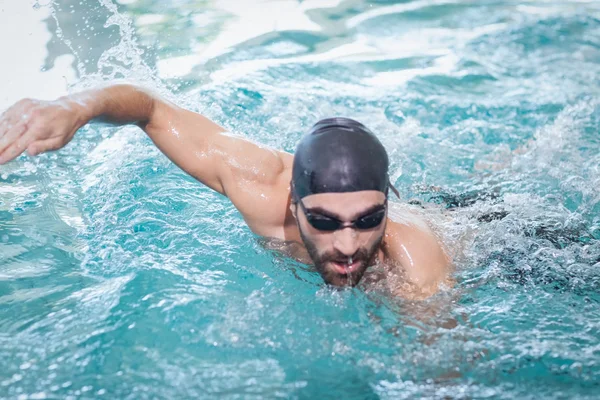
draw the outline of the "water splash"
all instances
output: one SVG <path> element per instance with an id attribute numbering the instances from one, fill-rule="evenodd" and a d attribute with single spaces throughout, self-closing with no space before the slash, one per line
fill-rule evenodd
<path id="1" fill-rule="evenodd" d="M 64 151 L 3 168 L 0 259 L 0 356 L 6 361 L 0 381 L 3 397 L 43 397 L 39 393 L 64 397 L 147 395 L 169 398 L 212 396 L 321 398 L 323 387 L 336 388 L 344 398 L 493 397 L 564 396 L 595 399 L 599 377 L 597 363 L 600 244 L 598 144 L 598 67 L 596 5 L 573 2 L 539 6 L 549 13 L 518 12 L 519 4 L 416 2 L 417 7 L 385 8 L 359 1 L 321 5 L 306 15 L 323 29 L 309 32 L 279 30 L 232 45 L 229 51 L 190 68 L 175 99 L 260 142 L 291 151 L 307 126 L 324 115 L 354 115 L 376 132 L 391 152 L 395 183 L 417 211 L 428 217 L 444 241 L 457 252 L 456 287 L 418 305 L 362 290 L 333 291 L 323 287 L 315 271 L 258 247 L 236 210 L 223 198 L 198 185 L 169 162 L 136 127 L 116 130 L 97 126 L 84 129 Z M 82 61 L 90 58 L 86 48 L 72 45 L 84 83 L 122 77 L 159 82 L 141 49 L 134 15 L 106 0 L 98 4 L 110 13 L 106 26 L 119 28 L 119 42 L 105 53 L 92 73 Z M 167 19 L 160 29 L 145 31 L 146 40 L 169 34 L 183 39 L 187 54 L 203 48 L 186 24 Z M 79 35 L 63 25 L 55 32 L 71 45 Z M 185 1 L 181 5 L 200 18 L 204 11 Z M 220 71 L 231 80 L 211 81 L 211 73 Z M 157 57 L 172 57 L 179 50 L 171 46 Z M 397 41 L 402 35 L 423 39 L 417 43 Z M 385 82 L 384 91 L 368 83 Z"/>

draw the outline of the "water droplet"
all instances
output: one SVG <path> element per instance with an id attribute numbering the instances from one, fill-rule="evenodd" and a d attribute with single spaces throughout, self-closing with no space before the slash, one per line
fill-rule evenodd
<path id="1" fill-rule="evenodd" d="M 32 364 L 28 362 L 24 362 L 26 363 L 21 364 L 19 368 L 22 370 L 24 370 L 29 369 L 32 365 Z"/>

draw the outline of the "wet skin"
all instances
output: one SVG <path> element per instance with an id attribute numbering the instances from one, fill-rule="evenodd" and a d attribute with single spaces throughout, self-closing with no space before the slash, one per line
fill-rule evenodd
<path id="1" fill-rule="evenodd" d="M 134 124 L 140 127 L 166 156 L 183 170 L 203 184 L 228 198 L 240 212 L 250 229 L 257 235 L 298 244 L 291 255 L 307 262 L 313 262 L 325 281 L 333 285 L 356 285 L 370 265 L 376 262 L 384 263 L 390 271 L 399 270 L 413 289 L 396 291 L 398 295 L 411 298 L 425 298 L 439 290 L 440 285 L 449 281 L 451 262 L 439 241 L 426 224 L 399 223 L 386 218 L 380 226 L 365 231 L 348 226 L 333 232 L 318 231 L 308 223 L 303 210 L 292 201 L 290 186 L 293 155 L 256 144 L 242 137 L 229 134 L 221 127 L 202 115 L 180 108 L 147 89 L 127 84 L 115 84 L 74 94 L 50 102 L 24 99 L 5 111 L 0 118 L 0 165 L 13 160 L 25 151 L 32 156 L 48 151 L 59 149 L 68 144 L 79 128 L 94 120 L 99 120 L 117 125 Z M 345 193 L 324 193 L 307 196 L 301 200 L 308 210 L 323 212 L 344 222 L 351 222 L 373 207 L 384 203 L 385 195 L 375 190 Z"/>
<path id="2" fill-rule="evenodd" d="M 370 229 L 360 229 L 350 226 L 346 226 L 332 232 L 316 229 L 308 222 L 304 210 L 295 203 L 292 207 L 302 240 L 317 270 L 326 282 L 336 286 L 357 285 L 367 269 L 374 262 L 380 248 L 386 225 L 385 217 L 379 225 Z M 382 192 L 374 191 L 363 191 L 348 193 L 325 193 L 306 196 L 302 201 L 306 209 L 311 213 L 335 218 L 340 221 L 349 223 L 361 217 L 386 204 L 386 198 Z"/>

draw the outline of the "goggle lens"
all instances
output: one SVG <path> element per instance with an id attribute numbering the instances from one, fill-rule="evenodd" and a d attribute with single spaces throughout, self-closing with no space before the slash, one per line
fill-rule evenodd
<path id="1" fill-rule="evenodd" d="M 305 211 L 306 216 L 308 221 L 315 229 L 323 231 L 329 231 L 329 232 L 337 230 L 346 225 L 344 223 L 336 219 L 324 216 L 317 216 Z M 360 230 L 366 230 L 374 228 L 381 224 L 385 216 L 385 208 L 381 209 L 361 217 L 351 223 L 350 226 Z"/>

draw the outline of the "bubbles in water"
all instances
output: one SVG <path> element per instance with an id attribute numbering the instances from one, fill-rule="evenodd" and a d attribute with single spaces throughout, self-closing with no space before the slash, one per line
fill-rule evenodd
<path id="1" fill-rule="evenodd" d="M 27 161 L 23 163 L 23 167 L 26 173 L 27 174 L 37 173 L 37 168 L 35 164 L 32 163 Z"/>
<path id="2" fill-rule="evenodd" d="M 566 383 L 597 381 L 593 356 L 581 350 L 594 345 L 597 317 L 598 219 L 598 145 L 584 138 L 581 119 L 597 131 L 585 107 L 568 107 L 558 116 L 565 100 L 544 100 L 536 90 L 561 93 L 567 88 L 569 102 L 581 95 L 555 79 L 563 73 L 597 75 L 593 63 L 560 71 L 560 54 L 549 35 L 559 32 L 567 44 L 573 31 L 590 31 L 583 22 L 577 30 L 551 29 L 542 36 L 557 63 L 538 64 L 524 53 L 527 80 L 517 64 L 508 74 L 491 56 L 483 66 L 462 42 L 467 36 L 483 50 L 510 52 L 514 33 L 539 39 L 535 24 L 525 23 L 478 36 L 480 8 L 475 5 L 453 9 L 450 20 L 429 4 L 423 31 L 425 49 L 412 48 L 410 57 L 398 57 L 397 29 L 411 26 L 377 21 L 407 20 L 398 7 L 368 6 L 378 11 L 357 26 L 363 43 L 358 52 L 338 60 L 337 51 L 353 51 L 357 33 L 343 29 L 346 20 L 359 12 L 340 3 L 334 18 L 327 9 L 311 11 L 326 23 L 316 37 L 312 31 L 269 32 L 266 37 L 230 45 L 226 53 L 191 67 L 179 90 L 196 84 L 195 90 L 174 97 L 195 109 L 206 103 L 209 115 L 264 143 L 291 151 L 304 129 L 321 116 L 348 112 L 366 120 L 390 150 L 392 180 L 402 192 L 416 196 L 450 246 L 463 247 L 466 256 L 457 263 L 459 281 L 454 288 L 418 305 L 354 290 L 341 294 L 321 288 L 320 278 L 306 266 L 284 261 L 255 247 L 243 220 L 231 204 L 184 176 L 136 132 L 90 130 L 74 140 L 93 149 L 95 140 L 109 146 L 107 157 L 95 157 L 75 144 L 44 159 L 46 169 L 26 162 L 13 174 L 27 178 L 14 193 L 14 208 L 31 201 L 25 191 L 33 184 L 60 195 L 30 205 L 31 219 L 12 224 L 20 235 L 0 235 L 12 257 L 5 265 L 27 271 L 24 260 L 35 265 L 57 261 L 61 266 L 52 277 L 10 282 L 16 291 L 1 296 L 20 313 L 4 319 L 17 326 L 35 319 L 0 346 L 0 357 L 14 362 L 6 368 L 13 374 L 38 349 L 40 369 L 54 365 L 52 378 L 32 372 L 17 389 L 60 389 L 67 378 L 74 383 L 56 397 L 94 390 L 114 397 L 115 392 L 81 385 L 77 362 L 85 359 L 107 387 L 123 359 L 86 345 L 136 342 L 143 351 L 129 364 L 134 376 L 140 364 L 146 374 L 181 378 L 181 392 L 170 392 L 174 386 L 158 379 L 146 388 L 142 382 L 115 380 L 116 391 L 128 392 L 127 384 L 170 397 L 194 397 L 196 381 L 244 397 L 245 384 L 251 380 L 255 397 L 273 370 L 284 376 L 300 375 L 287 397 L 320 398 L 313 387 L 331 382 L 358 398 L 373 397 L 373 387 L 382 398 L 451 396 L 464 389 L 465 396 L 482 397 L 504 385 L 502 370 L 513 376 L 535 369 L 541 383 L 552 382 L 558 370 Z M 121 76 L 160 85 L 151 63 L 146 66 L 133 19 L 151 10 L 136 5 L 135 12 L 120 14 L 114 1 L 100 0 L 100 7 L 109 11 L 106 31 L 116 27 L 120 36 L 114 48 L 91 49 L 82 39 L 90 40 L 93 20 L 64 32 L 58 27 L 55 33 L 77 56 L 81 87 Z M 293 59 L 294 54 L 266 55 L 260 44 L 283 38 L 305 49 L 307 58 Z M 57 235 L 63 219 L 79 212 L 90 225 L 82 229 L 80 243 Z M 129 273 L 131 280 L 107 302 L 106 287 L 85 291 L 86 303 L 71 294 Z M 269 65 L 215 84 L 210 73 L 224 71 L 240 60 L 242 65 Z M 419 75 L 439 54 L 456 53 L 457 64 Z M 478 171 L 472 164 L 501 148 L 501 168 Z M 186 39 L 202 50 L 215 38 L 181 34 L 177 54 L 186 56 Z M 51 240 L 25 244 L 32 221 L 39 221 Z M 525 397 L 531 386 L 516 383 L 506 397 Z M 543 71 L 544 87 L 529 89 L 535 67 Z M 385 77 L 386 90 L 373 89 L 364 78 Z M 510 19 L 510 10 L 497 14 L 491 5 L 485 19 Z M 570 16 L 557 16 L 539 24 L 558 28 Z M 144 309 L 148 296 L 173 308 Z M 457 327 L 438 329 L 439 322 L 454 317 L 460 321 Z M 172 32 L 183 31 L 182 14 L 173 16 Z M 477 388 L 452 375 L 457 370 L 478 382 Z M 256 368 L 260 356 L 267 354 L 273 368 Z M 284 384 L 276 381 L 271 392 L 287 393 Z M 211 359 L 215 343 L 229 344 Z M 386 35 L 393 38 L 389 51 L 381 44 Z M 336 376 L 314 373 L 323 365 Z M 354 392 L 356 383 L 365 387 L 364 397 Z M 469 196 L 497 188 L 493 196 Z M 595 92 L 596 79 L 582 79 Z M 353 257 L 349 257 L 344 269 L 350 274 Z M 71 173 L 76 184 L 63 185 Z M 97 64 L 93 51 L 104 51 Z M 71 9 L 68 18 L 83 18 Z M 417 184 L 438 190 L 416 190 Z M 68 163 L 82 165 L 76 173 Z M 94 298 L 97 308 L 85 308 Z"/>

